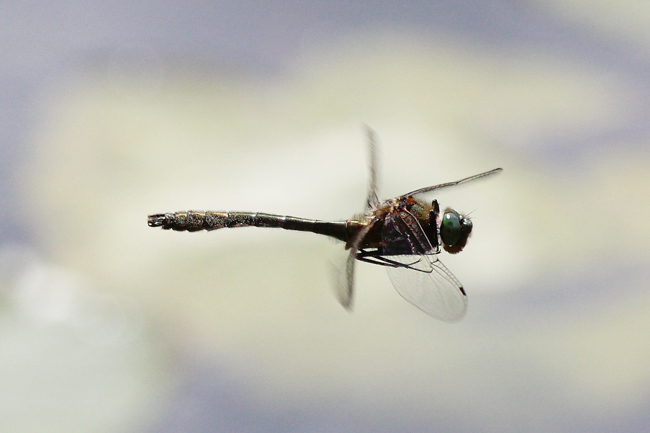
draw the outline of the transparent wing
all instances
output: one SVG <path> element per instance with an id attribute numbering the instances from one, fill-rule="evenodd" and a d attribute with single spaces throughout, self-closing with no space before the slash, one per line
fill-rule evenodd
<path id="1" fill-rule="evenodd" d="M 451 272 L 431 252 L 435 251 L 417 220 L 410 212 L 403 210 L 387 216 L 381 232 L 389 255 L 384 257 L 388 264 L 387 271 L 393 285 L 400 295 L 408 301 L 432 317 L 449 322 L 454 322 L 463 318 L 467 308 L 467 299 L 461 284 Z M 394 254 L 400 251 L 407 254 Z M 431 254 L 421 254 L 427 251 Z"/>
<path id="2" fill-rule="evenodd" d="M 467 307 L 467 298 L 461 284 L 451 272 L 440 262 L 436 256 L 418 255 L 400 255 L 396 256 L 390 256 L 390 260 L 400 263 L 404 266 L 392 267 L 387 267 L 387 272 L 394 287 L 402 297 L 429 315 L 437 319 L 448 322 L 456 322 L 464 317 Z"/>

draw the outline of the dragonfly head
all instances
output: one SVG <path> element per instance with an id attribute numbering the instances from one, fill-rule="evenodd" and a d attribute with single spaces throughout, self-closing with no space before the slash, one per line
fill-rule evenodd
<path id="1" fill-rule="evenodd" d="M 442 218 L 440 226 L 440 237 L 442 241 L 444 249 L 451 254 L 459 253 L 465 247 L 467 240 L 471 233 L 473 225 L 469 217 L 463 215 L 452 209 L 447 208 Z"/>

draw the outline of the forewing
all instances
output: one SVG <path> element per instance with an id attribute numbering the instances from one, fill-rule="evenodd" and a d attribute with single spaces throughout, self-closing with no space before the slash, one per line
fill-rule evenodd
<path id="1" fill-rule="evenodd" d="M 467 177 L 457 181 L 445 183 L 427 187 L 421 188 L 410 192 L 401 196 L 402 197 L 406 197 L 424 193 L 440 189 L 458 185 L 462 184 L 489 176 L 497 174 L 504 170 L 501 168 L 497 168 L 492 170 L 475 175 Z"/>
<path id="2" fill-rule="evenodd" d="M 390 259 L 403 265 L 395 267 L 386 267 L 390 279 L 397 292 L 405 299 L 429 315 L 437 319 L 448 322 L 456 322 L 464 317 L 467 307 L 467 298 L 461 284 L 449 270 L 435 256 L 419 255 L 402 255 L 398 256 L 390 256 Z"/>

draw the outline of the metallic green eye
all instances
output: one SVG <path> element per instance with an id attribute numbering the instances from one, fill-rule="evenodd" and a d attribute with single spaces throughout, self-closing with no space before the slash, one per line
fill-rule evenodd
<path id="1" fill-rule="evenodd" d="M 440 234 L 443 244 L 450 247 L 455 245 L 460 240 L 461 234 L 461 217 L 456 211 L 448 209 L 444 214 L 441 223 Z M 470 224 L 470 230 L 471 232 L 471 221 Z M 469 221 L 468 219 L 463 221 Z"/>

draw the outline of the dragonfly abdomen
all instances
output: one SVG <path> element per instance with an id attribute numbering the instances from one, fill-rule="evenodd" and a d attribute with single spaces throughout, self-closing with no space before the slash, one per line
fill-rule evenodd
<path id="1" fill-rule="evenodd" d="M 147 222 L 150 227 L 161 227 L 167 230 L 186 231 L 215 230 L 223 228 L 246 227 L 258 227 L 281 228 L 296 231 L 306 231 L 333 237 L 346 242 L 349 235 L 348 221 L 330 222 L 264 213 L 246 212 L 184 211 L 179 212 L 150 215 Z"/>

